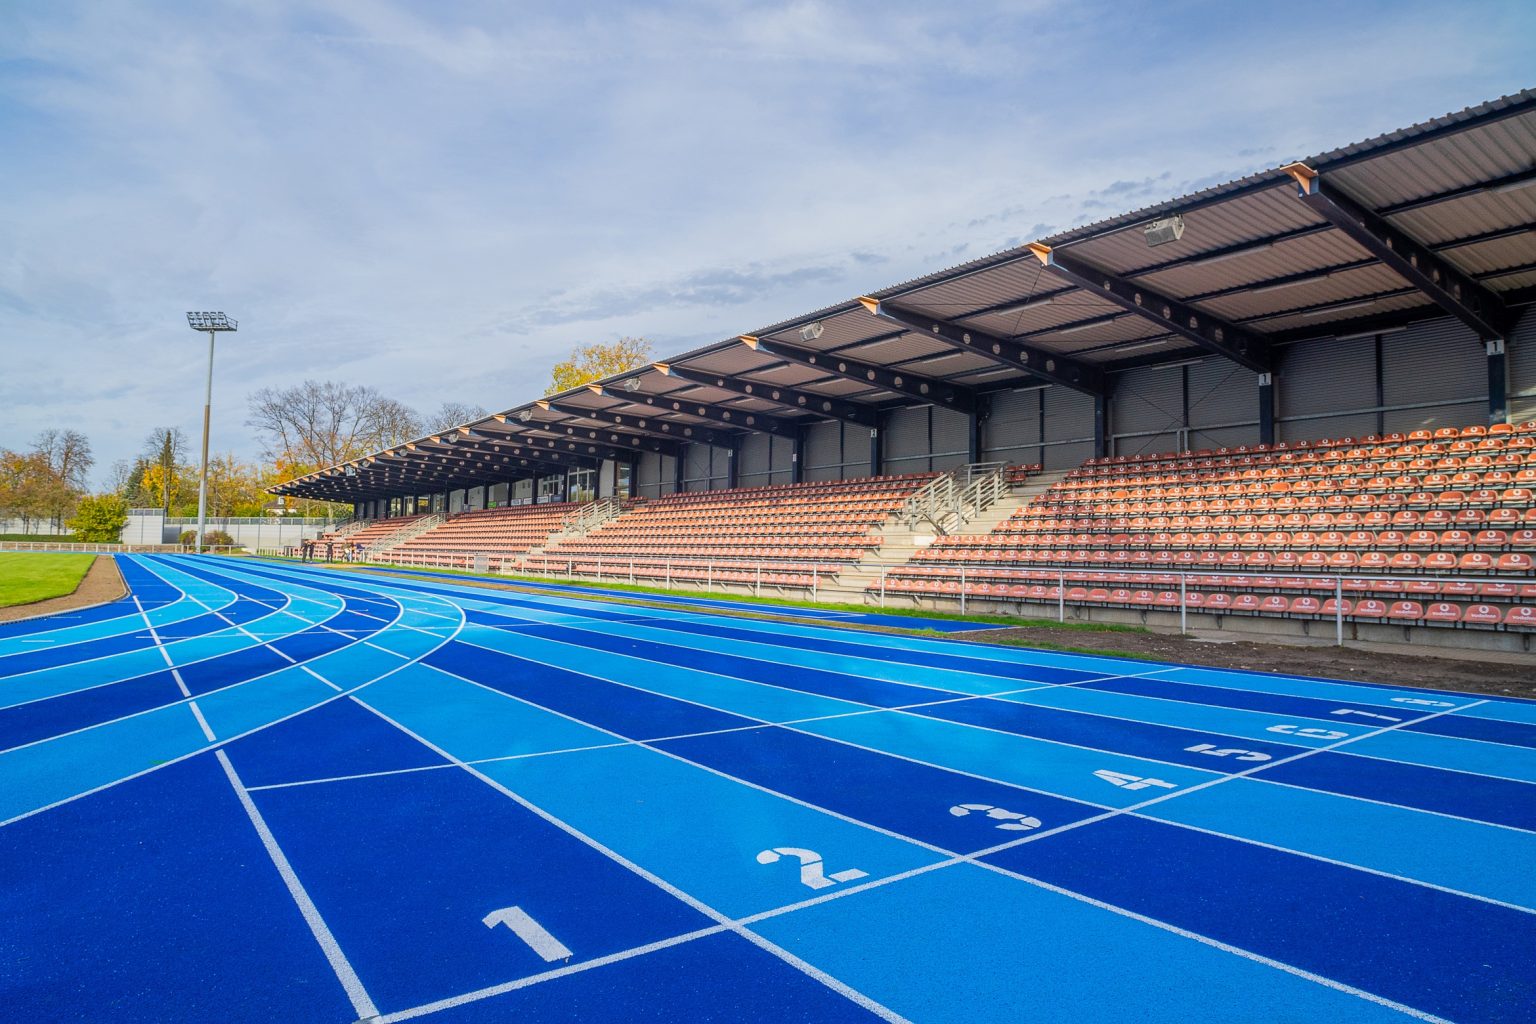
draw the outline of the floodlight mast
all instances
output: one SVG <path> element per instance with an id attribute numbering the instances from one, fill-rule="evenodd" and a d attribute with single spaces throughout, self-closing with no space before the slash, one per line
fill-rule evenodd
<path id="1" fill-rule="evenodd" d="M 209 356 L 205 390 L 198 505 L 198 522 L 195 549 L 196 553 L 201 554 L 205 545 L 207 479 L 213 363 L 216 332 L 235 332 L 238 328 L 238 323 L 221 312 L 190 312 L 186 314 L 189 326 L 194 330 L 207 332 L 209 337 Z"/>

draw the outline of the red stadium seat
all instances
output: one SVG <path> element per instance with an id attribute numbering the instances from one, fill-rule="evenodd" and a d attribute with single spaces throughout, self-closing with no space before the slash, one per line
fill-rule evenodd
<path id="1" fill-rule="evenodd" d="M 1504 619 L 1504 625 L 1508 627 L 1530 629 L 1536 629 L 1536 606 L 1517 606 L 1509 609 L 1506 613 Z"/>

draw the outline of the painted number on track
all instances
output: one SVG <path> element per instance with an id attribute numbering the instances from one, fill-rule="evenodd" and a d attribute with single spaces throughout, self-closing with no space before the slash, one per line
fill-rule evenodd
<path id="1" fill-rule="evenodd" d="M 1382 715 L 1374 713 L 1351 709 L 1337 709 L 1330 712 L 1331 715 L 1338 716 L 1347 716 L 1351 715 L 1361 717 L 1391 722 L 1400 722 L 1404 720 L 1399 717 Z"/>
<path id="2" fill-rule="evenodd" d="M 1331 730 L 1312 727 L 1306 727 L 1293 724 L 1285 724 L 1268 727 L 1267 731 L 1280 734 L 1323 740 L 1338 740 L 1347 738 L 1350 734 L 1343 731 Z"/>
<path id="3" fill-rule="evenodd" d="M 949 814 L 958 817 L 965 817 L 973 812 L 985 813 L 988 818 L 999 822 L 995 827 L 1000 830 L 1025 831 L 1038 828 L 1042 824 L 1038 818 L 986 804 L 959 804 L 949 808 Z"/>
<path id="4" fill-rule="evenodd" d="M 1267 761 L 1271 759 L 1271 755 L 1265 753 L 1237 748 L 1218 748 L 1213 744 L 1205 743 L 1195 745 L 1184 749 L 1188 752 L 1195 752 L 1214 757 L 1234 757 L 1237 761 L 1254 762 Z"/>
<path id="5" fill-rule="evenodd" d="M 777 863 L 783 856 L 799 860 L 801 884 L 813 889 L 823 889 L 838 883 L 867 877 L 867 873 L 858 869 L 847 869 L 829 874 L 825 873 L 821 855 L 815 851 L 799 848 L 773 848 L 760 852 L 757 856 L 758 863 L 765 865 Z"/>
<path id="6" fill-rule="evenodd" d="M 489 929 L 503 924 L 545 961 L 567 960 L 573 956 L 572 951 L 552 935 L 517 905 L 492 911 L 483 918 L 483 922 Z"/>
<path id="7" fill-rule="evenodd" d="M 1394 702 L 1413 706 L 1447 708 L 1451 708 L 1457 706 L 1453 703 L 1449 702 L 1407 697 L 1390 698 Z"/>
<path id="8" fill-rule="evenodd" d="M 1149 788 L 1175 789 L 1179 787 L 1175 783 L 1151 777 L 1140 777 L 1128 774 L 1106 770 L 1096 770 L 1093 774 L 1100 779 L 1121 788 L 1131 791 L 1143 790 Z"/>

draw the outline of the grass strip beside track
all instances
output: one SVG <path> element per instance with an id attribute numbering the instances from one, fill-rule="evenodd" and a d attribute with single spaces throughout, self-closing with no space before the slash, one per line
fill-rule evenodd
<path id="1" fill-rule="evenodd" d="M 89 554 L 72 554 L 17 552 L 13 553 L 0 553 L 0 607 L 9 607 L 33 603 L 74 593 L 97 556 Z"/>
<path id="2" fill-rule="evenodd" d="M 795 609 L 801 609 L 936 620 L 971 622 L 1011 627 L 1043 627 L 1094 632 L 1145 633 L 1144 627 L 1110 623 L 1071 622 L 982 614 L 966 614 L 914 608 L 884 608 L 862 604 L 817 602 L 722 592 L 669 589 L 604 581 L 600 582 L 517 575 L 495 576 L 473 575 L 450 569 L 365 562 L 361 563 L 316 563 L 332 569 L 347 570 L 363 568 L 380 570 L 387 574 L 432 573 L 461 584 L 517 589 L 516 584 L 569 586 L 582 589 L 589 599 L 623 601 L 607 591 L 663 598 L 656 602 L 630 602 L 649 606 L 668 605 L 666 598 L 713 599 L 784 609 L 791 618 Z M 921 629 L 893 631 L 926 636 L 949 635 Z M 730 610 L 710 608 L 711 613 L 731 614 Z M 877 630 L 882 627 L 860 626 Z"/>

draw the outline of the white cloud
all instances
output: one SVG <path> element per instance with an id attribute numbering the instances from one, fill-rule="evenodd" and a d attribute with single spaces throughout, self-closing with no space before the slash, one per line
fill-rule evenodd
<path id="1" fill-rule="evenodd" d="M 86 0 L 0 11 L 0 219 L 10 235 L 0 257 L 0 337 L 8 370 L 0 382 L 0 446 L 22 445 L 37 430 L 69 422 L 91 432 L 103 464 L 129 453 L 155 424 L 198 425 L 203 348 L 180 319 L 184 309 L 225 307 L 243 327 L 220 348 L 214 445 L 254 454 L 243 423 L 247 392 L 308 377 L 348 377 L 425 408 L 449 396 L 500 409 L 526 398 L 573 342 L 642 333 L 680 349 L 742 332 L 1058 228 L 1162 199 L 1199 184 L 1356 139 L 1520 87 L 1531 16 L 1517 4 L 1245 7 L 1167 4 L 1153 12 L 1103 3 L 678 3 L 658 5 L 416 4 L 378 0 L 173 5 Z"/>

